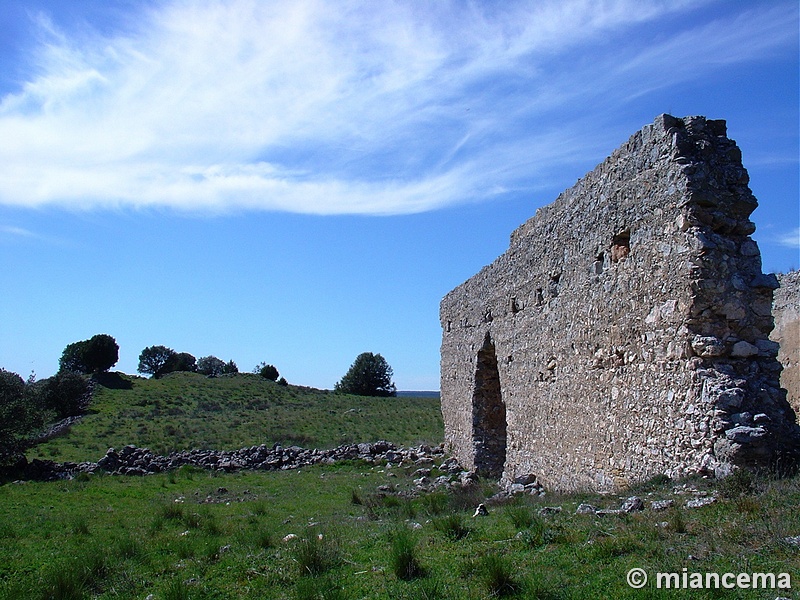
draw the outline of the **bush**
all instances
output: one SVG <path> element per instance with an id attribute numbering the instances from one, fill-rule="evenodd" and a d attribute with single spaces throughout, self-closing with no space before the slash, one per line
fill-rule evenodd
<path id="1" fill-rule="evenodd" d="M 14 463 L 18 455 L 24 450 L 27 437 L 43 424 L 43 410 L 38 406 L 31 388 L 20 376 L 15 373 L 0 369 L 0 468 Z"/>

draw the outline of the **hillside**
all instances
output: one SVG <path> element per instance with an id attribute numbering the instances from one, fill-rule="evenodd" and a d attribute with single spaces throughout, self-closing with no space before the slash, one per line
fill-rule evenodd
<path id="1" fill-rule="evenodd" d="M 210 378 L 195 373 L 179 372 L 155 380 L 125 375 L 107 377 L 101 380 L 107 385 L 98 384 L 88 414 L 67 433 L 33 448 L 28 457 L 66 461 L 98 460 L 110 446 L 118 448 L 128 444 L 149 448 L 159 454 L 195 448 L 224 450 L 262 444 L 300 445 L 305 447 L 328 448 L 344 443 L 387 440 L 400 444 L 439 443 L 444 435 L 438 398 L 422 397 L 375 398 L 337 394 L 324 390 L 293 386 L 282 386 L 254 374 L 241 374 Z"/>

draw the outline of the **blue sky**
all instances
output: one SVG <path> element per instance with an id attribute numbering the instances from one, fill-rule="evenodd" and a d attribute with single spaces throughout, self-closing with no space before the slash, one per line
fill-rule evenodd
<path id="1" fill-rule="evenodd" d="M 0 366 L 24 375 L 51 376 L 66 344 L 108 332 L 120 345 L 119 369 L 134 374 L 142 348 L 159 343 L 199 357 L 212 354 L 250 371 L 260 361 L 272 362 L 290 382 L 330 389 L 361 351 L 381 352 L 393 367 L 398 389 L 438 389 L 440 332 L 437 307 L 442 296 L 506 250 L 510 232 L 602 160 L 632 134 L 662 113 L 727 119 L 729 136 L 739 143 L 760 206 L 753 215 L 766 273 L 800 267 L 798 6 L 796 1 L 643 0 L 492 2 L 212 1 L 0 0 Z"/>

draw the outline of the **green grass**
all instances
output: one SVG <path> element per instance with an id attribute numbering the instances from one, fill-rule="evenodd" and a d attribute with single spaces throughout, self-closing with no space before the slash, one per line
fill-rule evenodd
<path id="1" fill-rule="evenodd" d="M 111 389 L 99 385 L 88 414 L 65 435 L 40 445 L 29 452 L 28 457 L 64 461 L 97 461 L 109 447 L 119 448 L 127 444 L 146 447 L 159 454 L 194 448 L 228 450 L 263 444 L 297 445 L 313 448 L 330 448 L 345 443 L 369 442 L 384 439 L 400 444 L 439 443 L 443 436 L 443 425 L 438 399 L 409 397 L 379 398 L 335 394 L 327 391 L 294 386 L 282 386 L 254 374 L 241 374 L 210 379 L 195 373 L 174 373 L 157 380 L 124 376 L 132 385 L 131 389 Z"/>
<path id="2" fill-rule="evenodd" d="M 800 578 L 800 550 L 785 542 L 786 537 L 800 534 L 800 479 L 773 480 L 761 478 L 735 495 L 699 509 L 684 510 L 685 496 L 673 495 L 671 481 L 650 488 L 646 500 L 674 498 L 677 506 L 665 512 L 648 511 L 622 516 L 574 515 L 578 503 L 587 501 L 599 507 L 618 507 L 622 496 L 589 495 L 518 499 L 505 506 L 489 506 L 489 515 L 472 519 L 463 494 L 454 494 L 375 500 L 378 485 L 394 485 L 400 495 L 411 489 L 413 468 L 392 470 L 394 478 L 381 466 L 352 462 L 287 471 L 231 473 L 187 471 L 143 477 L 93 476 L 84 481 L 0 485 L 0 599 L 81 598 L 190 598 L 194 599 L 329 598 L 452 598 L 467 600 L 491 598 L 756 598 L 797 597 L 793 590 L 657 590 L 653 585 L 638 591 L 628 587 L 624 577 L 632 567 L 643 567 L 653 577 L 656 572 L 786 572 Z M 560 514 L 538 516 L 540 507 L 562 505 Z M 714 483 L 698 480 L 692 484 L 712 488 Z"/>
<path id="3" fill-rule="evenodd" d="M 86 474 L 70 481 L 0 485 L 0 600 L 156 598 L 203 600 L 282 598 L 328 600 L 360 598 L 481 600 L 487 598 L 591 599 L 610 598 L 755 598 L 798 597 L 794 590 L 658 590 L 652 583 L 640 591 L 627 587 L 626 574 L 634 567 L 644 568 L 653 579 L 656 572 L 788 572 L 800 586 L 800 550 L 784 540 L 800 534 L 800 476 L 783 480 L 741 474 L 720 483 L 699 479 L 688 483 L 718 493 L 718 502 L 693 511 L 682 508 L 687 496 L 673 493 L 674 482 L 658 477 L 618 496 L 586 494 L 519 498 L 503 506 L 489 505 L 489 516 L 471 518 L 476 506 L 497 490 L 485 483 L 463 490 L 412 495 L 414 466 L 392 468 L 352 461 L 288 471 L 220 473 L 189 467 L 142 478 Z M 385 438 L 397 443 L 438 443 L 443 437 L 438 401 L 428 398 L 362 398 L 276 384 L 252 375 L 212 379 L 183 372 L 157 381 L 133 378 L 131 389 L 99 389 L 89 415 L 66 435 L 37 448 L 31 456 L 64 460 L 96 460 L 107 448 L 133 443 L 159 452 L 196 447 L 229 449 L 274 442 L 320 447 Z M 675 506 L 666 511 L 603 517 L 573 514 L 581 502 L 614 509 L 632 492 L 650 500 L 674 499 Z M 560 514 L 540 515 L 542 506 L 563 506 Z M 378 491 L 386 485 L 395 492 Z"/>

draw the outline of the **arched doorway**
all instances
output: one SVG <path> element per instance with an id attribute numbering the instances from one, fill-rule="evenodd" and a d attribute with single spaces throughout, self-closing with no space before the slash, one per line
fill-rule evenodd
<path id="1" fill-rule="evenodd" d="M 483 345 L 478 353 L 472 406 L 473 428 L 472 437 L 474 453 L 474 468 L 480 475 L 497 479 L 501 477 L 505 463 L 507 434 L 506 409 L 502 399 L 497 358 L 494 343 L 487 332 Z"/>

